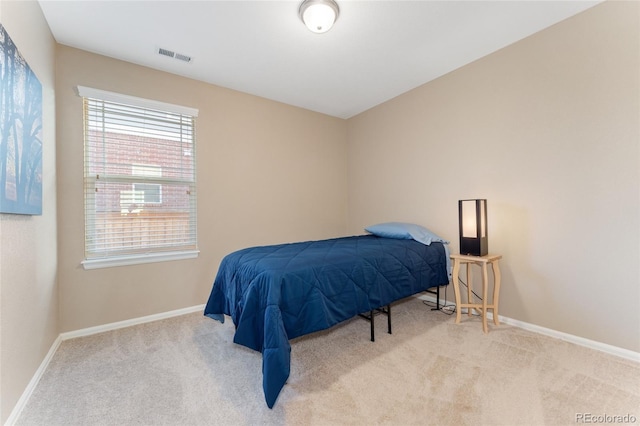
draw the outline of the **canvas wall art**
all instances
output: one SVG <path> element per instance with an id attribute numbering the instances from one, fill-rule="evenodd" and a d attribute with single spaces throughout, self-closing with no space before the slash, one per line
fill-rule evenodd
<path id="1" fill-rule="evenodd" d="M 42 129 L 42 85 L 24 59 L 3 26 L 0 23 L 0 74 L 1 78 L 0 97 L 0 213 L 38 215 L 42 214 L 42 166 L 43 152 Z"/>

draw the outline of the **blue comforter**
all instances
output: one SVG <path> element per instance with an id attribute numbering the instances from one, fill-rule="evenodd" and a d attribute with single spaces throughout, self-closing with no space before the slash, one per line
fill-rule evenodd
<path id="1" fill-rule="evenodd" d="M 204 314 L 224 323 L 224 315 L 230 316 L 236 327 L 234 342 L 263 353 L 263 387 L 267 405 L 272 408 L 290 373 L 290 339 L 328 328 L 340 322 L 435 286 L 448 284 L 447 257 L 442 243 L 433 243 L 428 246 L 413 240 L 402 240 L 367 235 L 316 241 L 248 248 L 229 254 L 222 260 Z"/>

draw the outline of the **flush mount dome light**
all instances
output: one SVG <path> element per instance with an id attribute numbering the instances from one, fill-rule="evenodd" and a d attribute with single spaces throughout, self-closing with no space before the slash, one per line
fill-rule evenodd
<path id="1" fill-rule="evenodd" d="M 323 33 L 329 31 L 337 19 L 339 14 L 339 8 L 337 3 L 333 0 L 304 0 L 300 6 L 299 13 L 300 17 L 307 27 L 310 30 L 315 33 Z"/>

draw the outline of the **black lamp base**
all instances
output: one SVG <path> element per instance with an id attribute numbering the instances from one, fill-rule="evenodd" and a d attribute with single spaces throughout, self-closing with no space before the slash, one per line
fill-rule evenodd
<path id="1" fill-rule="evenodd" d="M 466 255 L 479 256 L 484 256 L 488 254 L 488 243 L 487 238 L 470 238 L 460 237 L 460 254 Z"/>

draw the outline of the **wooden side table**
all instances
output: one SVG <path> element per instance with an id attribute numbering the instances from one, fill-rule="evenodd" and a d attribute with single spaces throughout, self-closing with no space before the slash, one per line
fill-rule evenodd
<path id="1" fill-rule="evenodd" d="M 501 275 L 498 262 L 502 257 L 502 255 L 490 254 L 483 256 L 474 256 L 468 255 L 454 254 L 450 256 L 453 261 L 453 266 L 452 277 L 455 296 L 456 308 L 456 324 L 460 323 L 462 308 L 467 308 L 469 317 L 472 315 L 472 310 L 475 309 L 481 314 L 484 334 L 488 332 L 487 319 L 487 310 L 492 308 L 494 324 L 499 326 L 498 314 L 499 296 L 501 280 Z M 471 265 L 479 265 L 482 270 L 482 303 L 472 303 L 472 282 Z M 461 264 L 466 264 L 467 290 L 467 303 L 462 303 L 460 294 L 459 283 L 459 273 Z M 492 300 L 491 304 L 488 303 L 488 264 L 491 264 L 494 277 L 494 284 Z"/>

